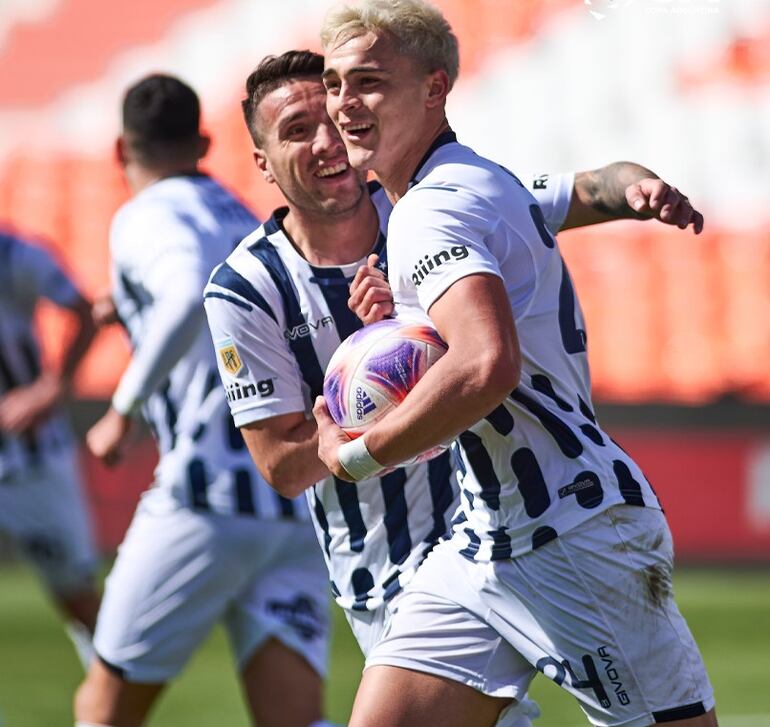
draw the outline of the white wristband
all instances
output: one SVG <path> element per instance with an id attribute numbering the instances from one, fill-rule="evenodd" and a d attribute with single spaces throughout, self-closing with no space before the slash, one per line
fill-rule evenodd
<path id="1" fill-rule="evenodd" d="M 341 445 L 337 451 L 338 460 L 344 469 L 351 477 L 356 482 L 371 477 L 385 469 L 385 467 L 376 461 L 369 452 L 364 441 L 364 436 L 360 436 L 354 440 Z"/>

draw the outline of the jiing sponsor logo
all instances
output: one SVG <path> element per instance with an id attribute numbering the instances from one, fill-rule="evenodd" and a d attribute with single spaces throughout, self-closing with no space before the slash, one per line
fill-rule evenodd
<path id="1" fill-rule="evenodd" d="M 225 386 L 225 390 L 228 401 L 232 402 L 249 398 L 258 395 L 264 398 L 273 394 L 275 389 L 273 379 L 268 379 L 260 380 L 256 382 L 243 385 L 237 382 Z"/>
<path id="2" fill-rule="evenodd" d="M 467 245 L 457 245 L 447 249 L 441 250 L 433 255 L 427 254 L 414 265 L 414 271 L 411 275 L 411 279 L 414 284 L 419 287 L 428 274 L 442 265 L 449 262 L 462 260 L 468 257 L 469 251 Z"/>

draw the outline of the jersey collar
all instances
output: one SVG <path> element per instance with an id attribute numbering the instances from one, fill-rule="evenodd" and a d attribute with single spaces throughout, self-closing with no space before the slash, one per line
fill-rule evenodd
<path id="1" fill-rule="evenodd" d="M 425 174 L 421 174 L 429 159 L 439 148 L 448 144 L 457 142 L 457 137 L 455 132 L 449 129 L 438 136 L 430 146 L 418 164 L 412 176 L 408 186 L 410 188 L 419 182 Z"/>

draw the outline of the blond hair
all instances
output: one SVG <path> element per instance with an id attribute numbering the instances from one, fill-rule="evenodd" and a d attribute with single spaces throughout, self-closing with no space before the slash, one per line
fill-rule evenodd
<path id="1" fill-rule="evenodd" d="M 321 41 L 324 51 L 330 46 L 370 32 L 378 34 L 388 33 L 395 39 L 397 51 L 415 60 L 427 73 L 440 69 L 446 71 L 451 87 L 457 78 L 459 70 L 459 51 L 457 39 L 450 25 L 437 8 L 423 0 L 364 0 L 359 5 L 337 5 L 326 14 L 321 31 Z"/>

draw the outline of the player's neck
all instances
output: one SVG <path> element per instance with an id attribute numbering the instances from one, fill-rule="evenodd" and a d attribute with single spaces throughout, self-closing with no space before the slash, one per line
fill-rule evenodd
<path id="1" fill-rule="evenodd" d="M 303 214 L 302 211 L 292 208 L 283 220 L 283 228 L 297 250 L 310 264 L 320 266 L 337 266 L 356 262 L 367 256 L 375 246 L 379 231 L 379 220 L 375 207 L 367 196 L 362 200 L 361 207 L 344 216 Z"/>
<path id="2" fill-rule="evenodd" d="M 373 170 L 379 182 L 383 187 L 390 201 L 394 204 L 406 193 L 413 178 L 430 147 L 441 134 L 450 129 L 447 119 L 442 115 L 441 120 L 434 124 L 427 125 L 424 131 L 410 148 L 391 165 Z"/>
<path id="3" fill-rule="evenodd" d="M 125 169 L 125 174 L 127 182 L 133 194 L 137 194 L 148 187 L 157 182 L 170 177 L 193 175 L 200 174 L 197 163 L 183 166 L 178 165 L 166 167 L 153 168 L 136 165 Z"/>

